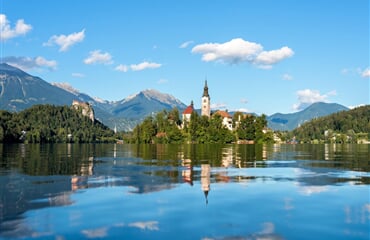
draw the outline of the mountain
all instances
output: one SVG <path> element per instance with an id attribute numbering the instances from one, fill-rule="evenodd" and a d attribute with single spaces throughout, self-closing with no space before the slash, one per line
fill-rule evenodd
<path id="1" fill-rule="evenodd" d="M 267 117 L 268 127 L 274 130 L 285 130 L 290 131 L 296 128 L 302 124 L 312 119 L 328 115 L 334 113 L 342 111 L 348 110 L 348 108 L 342 105 L 335 103 L 331 103 L 317 102 L 309 106 L 305 109 L 299 112 L 286 114 L 276 113 L 272 115 Z"/>
<path id="2" fill-rule="evenodd" d="M 147 90 L 143 91 L 119 101 L 115 101 L 111 102 L 97 98 L 94 98 L 75 89 L 71 85 L 64 83 L 55 83 L 51 84 L 40 78 L 31 75 L 17 68 L 4 63 L 0 63 L 0 109 L 6 110 L 14 112 L 18 112 L 37 104 L 67 105 L 71 105 L 74 100 L 86 102 L 93 106 L 96 118 L 103 123 L 113 129 L 129 131 L 133 129 L 146 116 L 164 109 L 171 109 L 176 106 L 180 111 L 186 107 L 181 101 L 168 94 L 161 93 L 155 90 Z"/>
<path id="3" fill-rule="evenodd" d="M 21 70 L 4 63 L 0 64 L 0 108 L 11 111 L 20 111 L 30 107 L 36 104 L 45 104 L 66 105 L 67 103 L 69 106 L 76 97 L 74 95 L 48 83 L 40 78 L 32 76 Z"/>
<path id="4" fill-rule="evenodd" d="M 141 119 L 153 113 L 159 112 L 164 109 L 172 109 L 175 107 L 179 109 L 180 111 L 186 108 L 186 105 L 171 95 L 162 93 L 156 90 L 151 89 L 147 89 L 136 94 L 128 97 L 118 102 L 113 103 L 113 107 L 111 113 L 116 116 L 130 116 L 131 119 Z"/>

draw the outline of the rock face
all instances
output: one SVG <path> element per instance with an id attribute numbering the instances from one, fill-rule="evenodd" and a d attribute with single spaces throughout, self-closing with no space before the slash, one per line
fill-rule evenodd
<path id="1" fill-rule="evenodd" d="M 75 110 L 81 111 L 82 115 L 85 116 L 89 117 L 92 122 L 94 122 L 95 118 L 94 111 L 92 107 L 89 103 L 85 102 L 81 102 L 73 99 L 72 106 Z"/>

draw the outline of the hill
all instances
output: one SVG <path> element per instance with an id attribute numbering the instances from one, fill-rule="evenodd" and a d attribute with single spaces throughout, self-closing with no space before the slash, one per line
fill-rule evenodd
<path id="1" fill-rule="evenodd" d="M 348 108 L 342 105 L 335 103 L 331 103 L 317 102 L 309 106 L 305 109 L 299 112 L 286 114 L 278 113 L 272 115 L 267 117 L 268 127 L 274 130 L 290 131 L 294 129 L 304 123 L 312 119 L 328 115 L 334 113 L 342 111 L 348 110 Z"/>
<path id="2" fill-rule="evenodd" d="M 320 140 L 328 142 L 357 142 L 357 140 L 362 139 L 366 141 L 370 138 L 370 104 L 365 106 L 360 107 L 347 111 L 343 111 L 339 112 L 323 117 L 317 118 L 303 124 L 299 127 L 294 130 L 293 133 L 297 139 L 301 141 L 308 142 L 314 140 Z"/>
<path id="3" fill-rule="evenodd" d="M 81 111 L 65 106 L 41 105 L 35 105 L 21 112 L 15 113 L 4 111 L 0 111 L 0 142 L 29 142 L 33 143 L 46 142 L 50 143 L 59 142 L 105 142 L 114 141 L 114 132 L 110 129 L 97 121 L 93 121 L 88 117 L 83 115 Z"/>
<path id="4" fill-rule="evenodd" d="M 168 110 L 176 107 L 181 110 L 186 107 L 181 101 L 168 94 L 162 93 L 155 90 L 147 90 L 143 91 L 119 101 L 108 101 L 91 97 L 87 94 L 82 93 L 65 83 L 55 83 L 51 84 L 40 78 L 31 75 L 15 67 L 9 65 L 5 63 L 0 63 L 0 109 L 14 112 L 18 112 L 38 104 L 50 104 L 60 106 L 70 106 L 74 100 L 87 102 L 94 108 L 95 114 L 97 119 L 112 129 L 116 127 L 119 130 L 131 130 L 148 115 L 154 113 L 159 112 L 164 109 Z"/>

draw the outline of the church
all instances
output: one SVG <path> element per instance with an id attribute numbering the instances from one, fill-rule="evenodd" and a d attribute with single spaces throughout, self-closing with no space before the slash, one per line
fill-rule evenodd
<path id="1" fill-rule="evenodd" d="M 211 107 L 209 91 L 207 81 L 206 79 L 201 100 L 201 116 L 205 116 L 209 118 L 211 117 Z M 227 129 L 232 130 L 233 130 L 232 123 L 232 118 L 230 114 L 226 111 L 223 111 L 219 110 L 212 114 L 213 115 L 220 115 L 222 119 L 222 123 Z M 182 114 L 183 125 L 184 127 L 185 122 L 190 122 L 191 115 L 195 110 L 193 101 L 191 101 L 191 104 L 184 110 Z"/>

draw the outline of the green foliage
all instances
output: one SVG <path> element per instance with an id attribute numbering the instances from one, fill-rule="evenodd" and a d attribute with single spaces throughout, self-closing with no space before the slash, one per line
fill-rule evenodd
<path id="1" fill-rule="evenodd" d="M 299 127 L 293 130 L 293 135 L 302 142 L 311 142 L 314 140 L 326 142 L 341 143 L 356 143 L 360 139 L 369 140 L 365 138 L 367 137 L 367 133 L 370 133 L 370 104 L 365 106 L 359 107 L 348 111 L 344 111 L 332 114 L 331 115 L 315 119 L 312 120 L 303 124 Z"/>
<path id="2" fill-rule="evenodd" d="M 67 106 L 39 105 L 33 105 L 35 106 L 18 113 L 12 113 L 5 111 L 0 111 L 0 142 L 18 142 L 41 143 L 55 143 L 76 142 L 80 143 L 87 142 L 111 142 L 115 141 L 114 132 L 99 122 L 97 121 L 93 122 L 87 117 L 82 115 L 82 113 Z"/>
<path id="3" fill-rule="evenodd" d="M 235 131 L 231 131 L 224 126 L 222 122 L 223 120 L 221 116 L 217 114 L 209 118 L 205 116 L 199 116 L 197 112 L 195 111 L 191 114 L 190 121 L 182 124 L 179 117 L 179 113 L 177 109 L 173 109 L 171 112 L 164 111 L 160 112 L 154 117 L 148 117 L 140 124 L 135 127 L 131 135 L 126 135 L 125 140 L 130 143 L 180 143 L 184 142 L 197 143 L 232 143 L 239 139 L 242 140 L 250 140 L 260 143 L 269 142 L 273 142 L 273 132 L 270 131 L 266 133 L 264 131 L 266 128 L 267 123 L 265 115 L 258 117 L 248 115 L 247 117 L 243 116 L 242 120 L 237 125 L 235 122 L 234 126 L 238 126 Z"/>

